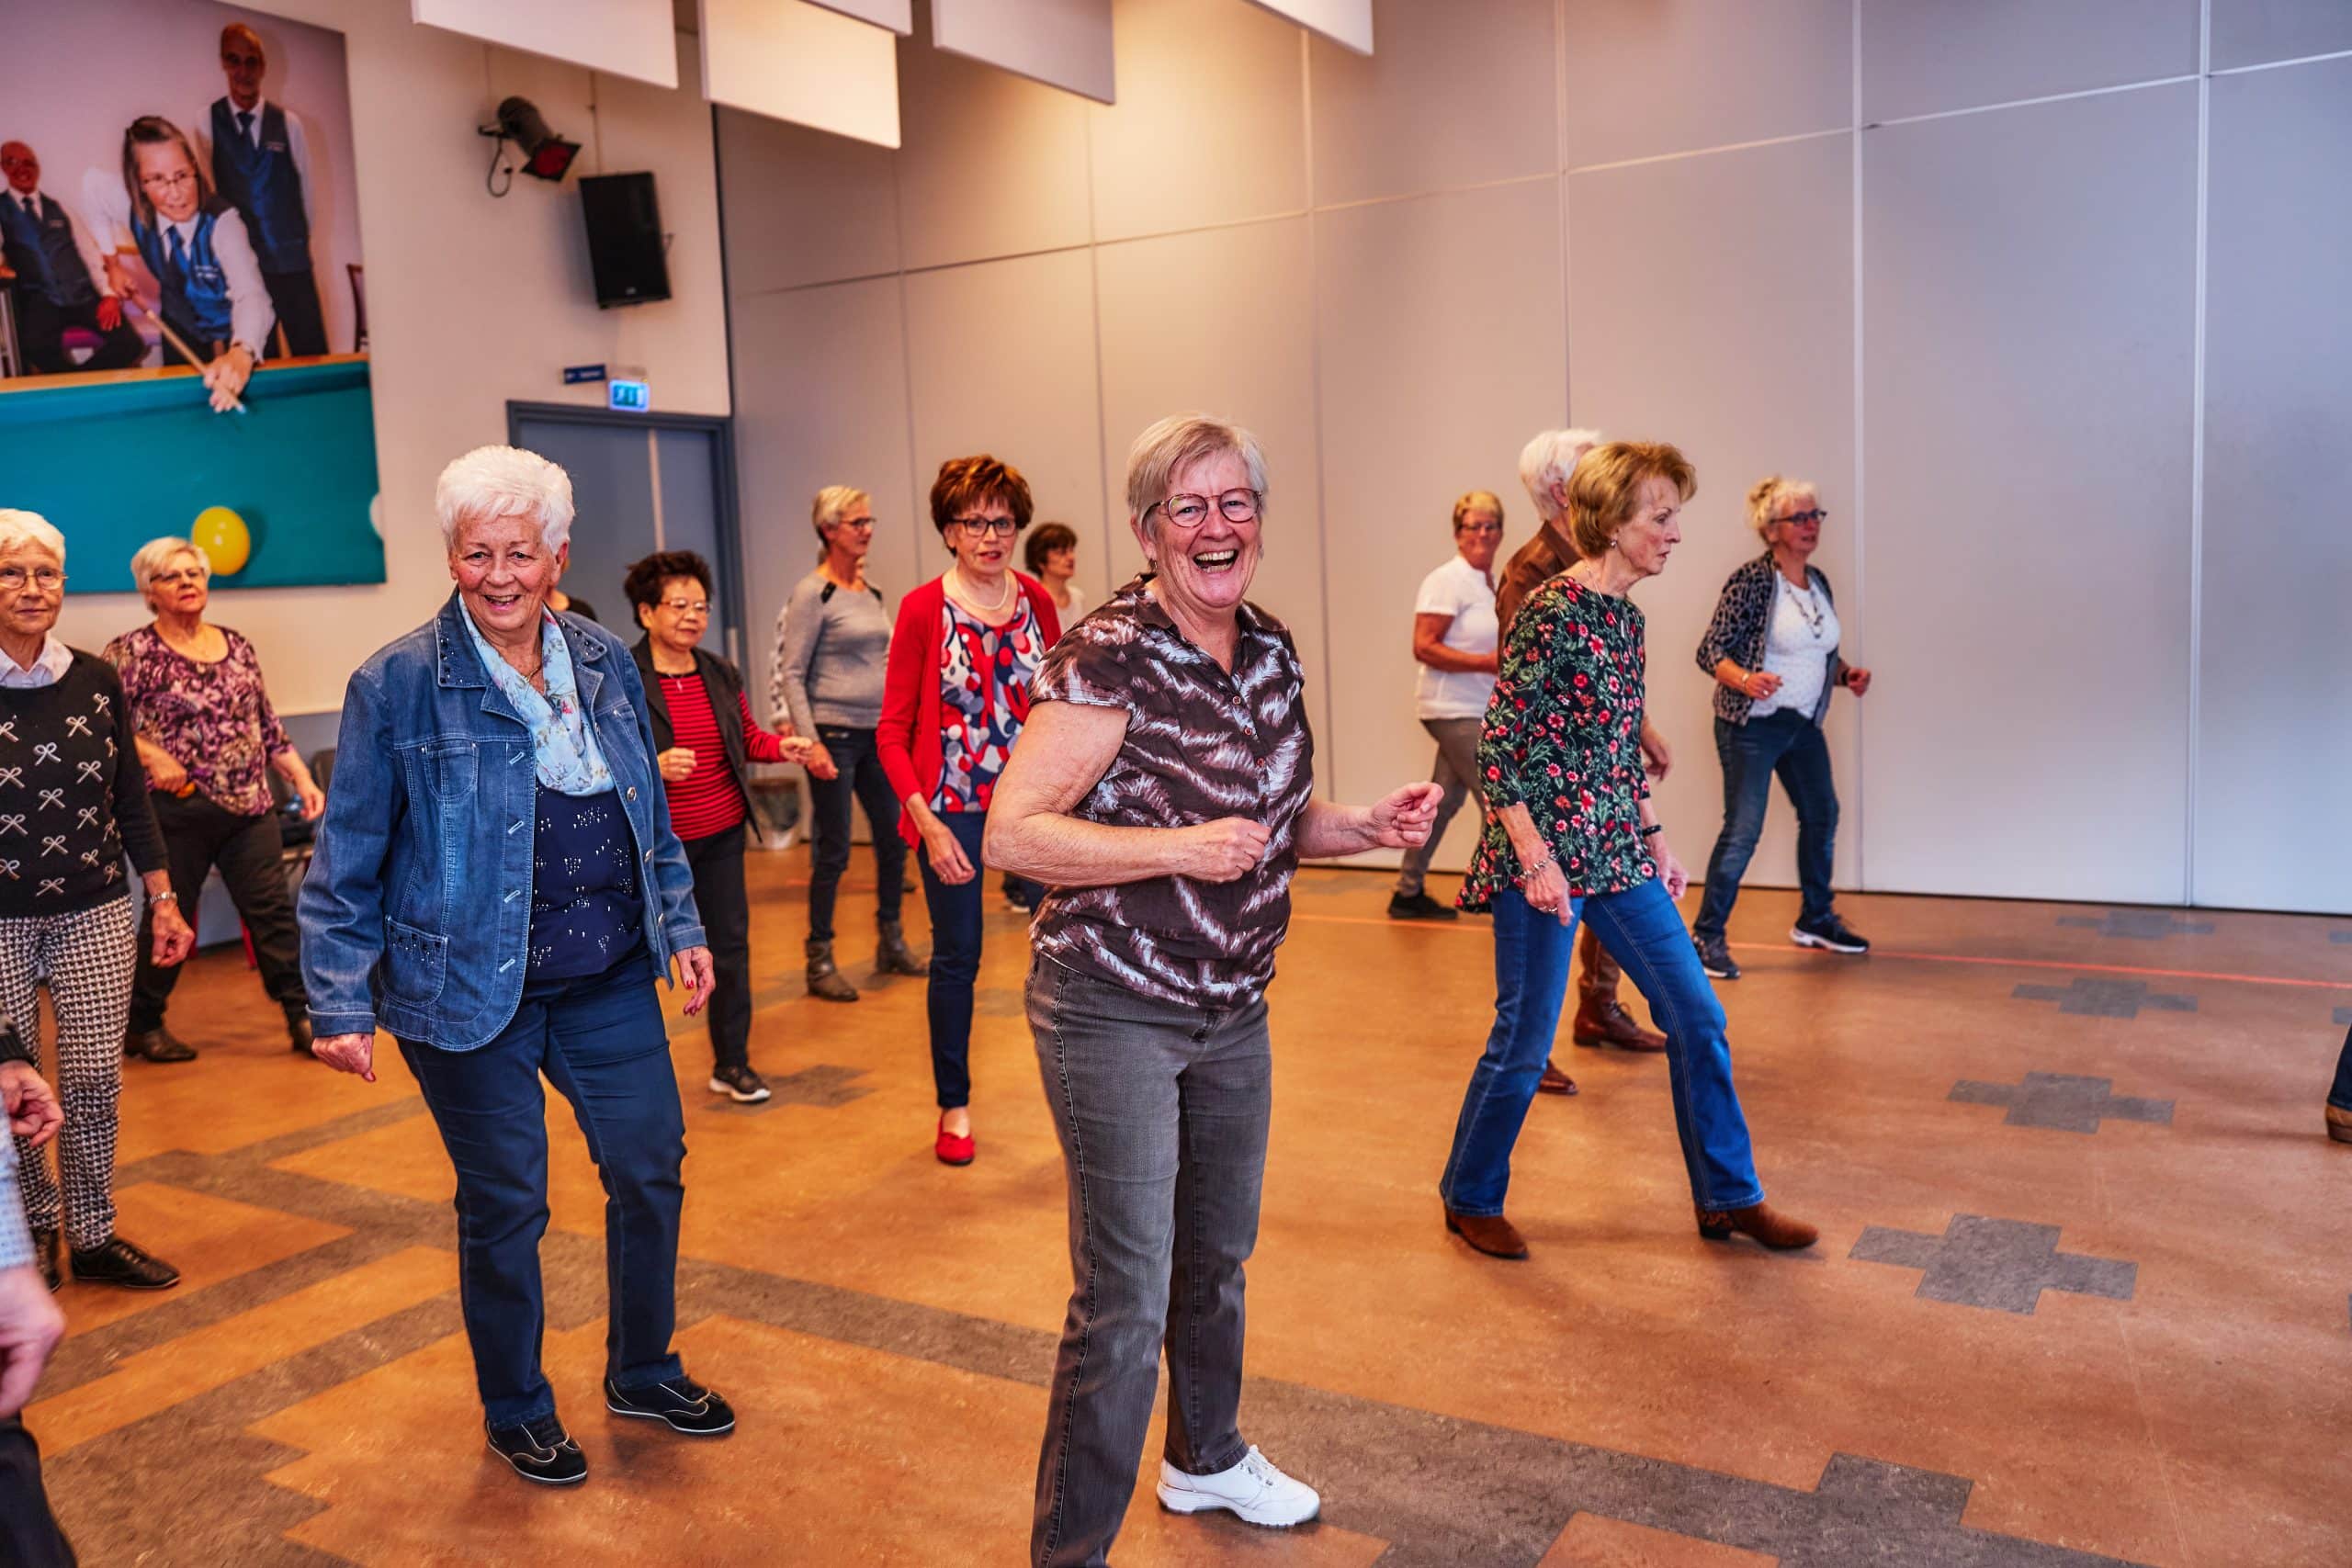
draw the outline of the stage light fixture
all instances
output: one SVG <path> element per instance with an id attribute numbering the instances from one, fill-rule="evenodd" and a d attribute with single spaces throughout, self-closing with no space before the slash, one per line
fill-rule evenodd
<path id="1" fill-rule="evenodd" d="M 513 141 L 523 156 L 522 172 L 547 181 L 561 181 L 580 147 L 554 133 L 534 104 L 520 96 L 509 96 L 498 106 L 496 122 L 478 128 L 481 135 L 495 140 L 490 188 L 493 195 L 504 195 L 506 187 L 496 183 L 497 161 L 506 142 Z"/>

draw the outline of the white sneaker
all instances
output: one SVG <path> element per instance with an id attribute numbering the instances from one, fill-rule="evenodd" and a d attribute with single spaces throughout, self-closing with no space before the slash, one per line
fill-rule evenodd
<path id="1" fill-rule="evenodd" d="M 1252 1445 L 1241 1461 L 1222 1472 L 1206 1476 L 1182 1472 L 1163 1460 L 1157 1495 L 1161 1505 L 1170 1511 L 1186 1514 L 1226 1508 L 1250 1524 L 1283 1529 L 1314 1519 L 1319 1511 L 1319 1495 L 1311 1487 L 1285 1474 Z"/>

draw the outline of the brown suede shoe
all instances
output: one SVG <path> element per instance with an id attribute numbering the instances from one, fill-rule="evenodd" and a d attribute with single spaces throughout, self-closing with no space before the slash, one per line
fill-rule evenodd
<path id="1" fill-rule="evenodd" d="M 2330 1104 L 2325 1107 L 2325 1122 L 2329 1137 L 2335 1142 L 2352 1144 L 2352 1111 Z"/>
<path id="2" fill-rule="evenodd" d="M 1530 1255 L 1524 1240 L 1510 1223 L 1502 1216 L 1477 1216 L 1456 1213 L 1448 1209 L 1445 1215 L 1446 1229 L 1452 1234 L 1461 1236 L 1470 1247 L 1480 1253 L 1506 1260 L 1525 1260 Z"/>
<path id="3" fill-rule="evenodd" d="M 1557 1067 L 1555 1064 L 1547 1060 L 1537 1087 L 1537 1092 L 1565 1096 L 1574 1096 L 1579 1092 L 1578 1087 L 1571 1077 Z"/>
<path id="4" fill-rule="evenodd" d="M 1596 1001 L 1589 998 L 1579 1006 L 1572 1026 L 1572 1037 L 1577 1046 L 1593 1048 L 1611 1046 L 1632 1052 L 1662 1053 L 1668 1044 L 1663 1035 L 1643 1029 L 1631 1013 L 1612 996 Z"/>
<path id="5" fill-rule="evenodd" d="M 1736 1233 L 1747 1235 L 1768 1248 L 1779 1250 L 1804 1248 L 1813 1245 L 1819 1239 L 1817 1228 L 1774 1212 L 1769 1204 L 1760 1202 L 1747 1207 L 1722 1212 L 1695 1211 L 1701 1235 L 1711 1240 L 1727 1240 Z"/>

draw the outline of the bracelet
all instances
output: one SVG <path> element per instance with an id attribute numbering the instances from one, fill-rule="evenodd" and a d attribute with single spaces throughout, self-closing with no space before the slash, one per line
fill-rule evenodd
<path id="1" fill-rule="evenodd" d="M 147 900 L 150 904 L 162 903 L 178 903 L 178 897 L 175 891 L 167 890 L 163 892 L 149 894 Z"/>
<path id="2" fill-rule="evenodd" d="M 1530 880 L 1546 869 L 1556 864 L 1556 853 L 1547 845 L 1541 860 L 1523 867 L 1518 880 L 1522 886 Z"/>
<path id="3" fill-rule="evenodd" d="M 1662 823 L 1648 826 L 1639 829 L 1639 837 L 1645 840 L 1662 833 Z"/>

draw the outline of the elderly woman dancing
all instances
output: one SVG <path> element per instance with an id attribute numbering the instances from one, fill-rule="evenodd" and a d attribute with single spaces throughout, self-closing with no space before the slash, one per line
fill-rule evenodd
<path id="1" fill-rule="evenodd" d="M 1696 487 L 1693 468 L 1671 445 L 1620 442 L 1599 446 L 1576 465 L 1567 490 L 1571 540 L 1583 558 L 1532 593 L 1510 624 L 1476 759 L 1488 805 L 1488 824 L 1461 896 L 1462 906 L 1494 915 L 1498 995 L 1497 1016 L 1467 1090 L 1440 1186 L 1448 1230 L 1487 1256 L 1523 1260 L 1529 1249 L 1503 1212 L 1511 1155 L 1556 1027 L 1578 917 L 1589 921 L 1664 1025 L 1677 1124 L 1701 1234 L 1713 1240 L 1745 1233 L 1770 1247 L 1805 1247 L 1817 1238 L 1815 1230 L 1767 1206 L 1732 1077 L 1725 1016 L 1706 980 L 1674 903 L 1688 880 L 1658 822 L 1637 747 L 1644 716 L 1644 615 L 1625 596 L 1634 584 L 1662 570 L 1679 536 L 1679 513 Z"/>
<path id="2" fill-rule="evenodd" d="M 1313 744 L 1300 699 L 1303 675 L 1289 633 L 1245 597 L 1261 556 L 1267 468 L 1254 435 L 1197 414 L 1163 420 L 1139 436 L 1129 457 L 1126 503 L 1148 568 L 1057 644 L 1039 674 L 1028 732 L 1000 783 L 985 836 L 988 861 L 1048 885 L 1034 929 L 1027 1010 L 1066 1161 L 1073 1287 L 1050 1394 L 1030 1548 L 1035 1565 L 1104 1564 L 1132 1495 L 1165 1345 L 1171 1393 L 1158 1498 L 1177 1513 L 1225 1508 L 1257 1525 L 1293 1526 L 1317 1515 L 1318 1495 L 1264 1458 L 1239 1432 L 1245 1261 L 1255 1246 L 1270 1113 L 1271 1066 L 1265 991 L 1289 919 L 1289 886 L 1299 859 L 1419 845 L 1428 837 L 1441 787 L 1412 784 L 1363 809 L 1311 799 Z"/>
<path id="3" fill-rule="evenodd" d="M 42 1273 L 51 1289 L 59 1288 L 61 1225 L 74 1279 L 137 1289 L 165 1289 L 179 1280 L 179 1270 L 115 1233 L 113 1186 L 124 1022 L 132 987 L 137 925 L 121 869 L 126 849 L 143 883 L 151 913 L 152 958 L 159 965 L 177 964 L 193 947 L 194 934 L 177 908 L 119 680 L 107 661 L 65 646 L 53 632 L 63 600 L 65 540 L 58 529 L 30 512 L 0 509 L 0 1015 L 37 1020 L 36 989 L 45 979 L 57 1020 L 56 1083 L 67 1119 L 57 1147 L 59 1181 L 34 1144 L 19 1138 L 24 1202 Z"/>
<path id="4" fill-rule="evenodd" d="M 543 1074 L 571 1104 L 606 1191 L 609 1334 L 603 1393 L 608 1409 L 698 1436 L 730 1431 L 735 1418 L 724 1400 L 686 1375 L 672 1348 L 684 1151 L 683 1113 L 653 983 L 676 964 L 693 1014 L 709 998 L 714 976 L 685 854 L 670 824 L 643 685 L 627 646 L 596 625 L 548 611 L 545 599 L 564 564 L 574 504 L 564 470 L 535 454 L 496 446 L 468 453 L 442 471 L 435 498 L 456 591 L 431 621 L 372 655 L 347 687 L 337 767 L 312 869 L 299 900 L 317 1056 L 372 1082 L 375 1028 L 393 1033 L 456 1168 L 462 1307 L 491 1447 L 529 1481 L 559 1485 L 584 1480 L 586 1461 L 560 1421 L 539 1357 L 544 1314 L 537 1247 L 548 1219 Z"/>

